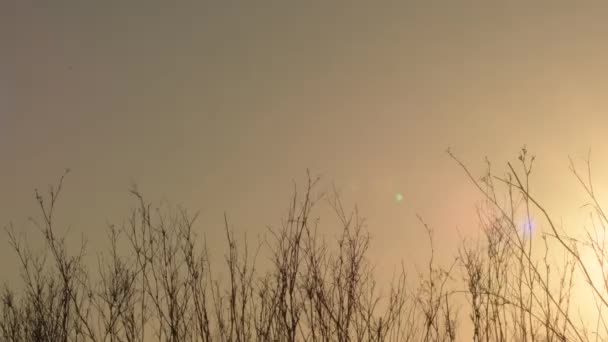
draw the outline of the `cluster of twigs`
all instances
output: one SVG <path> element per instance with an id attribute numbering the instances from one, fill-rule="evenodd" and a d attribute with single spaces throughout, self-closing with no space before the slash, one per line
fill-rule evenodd
<path id="1" fill-rule="evenodd" d="M 280 227 L 269 229 L 269 235 L 253 250 L 246 240 L 237 241 L 225 218 L 226 253 L 223 263 L 212 265 L 206 246 L 196 234 L 196 216 L 181 210 L 154 209 L 136 188 L 131 191 L 136 204 L 125 224 L 108 227 L 108 248 L 93 268 L 86 261 L 85 244 L 75 253 L 70 251 L 54 219 L 55 207 L 61 191 L 64 178 L 44 196 L 35 192 L 41 218 L 35 222 L 44 239 L 44 251 L 34 252 L 10 225 L 7 230 L 8 240 L 18 257 L 23 285 L 17 292 L 5 287 L 0 305 L 0 341 L 240 341 L 454 341 L 462 337 L 461 327 L 470 327 L 472 341 L 600 341 L 608 338 L 608 329 L 602 312 L 608 304 L 608 277 L 603 266 L 607 257 L 604 240 L 608 219 L 601 208 L 589 174 L 583 176 L 571 162 L 571 169 L 590 199 L 593 226 L 582 239 L 570 236 L 556 222 L 531 191 L 530 180 L 534 159 L 524 147 L 516 167 L 509 163 L 504 177 L 493 174 L 488 161 L 486 174 L 478 180 L 458 158 L 448 151 L 486 199 L 478 211 L 484 239 L 474 242 L 463 241 L 453 264 L 443 268 L 435 263 L 434 231 L 421 219 L 431 243 L 431 256 L 426 270 L 417 277 L 418 285 L 410 289 L 403 267 L 391 284 L 376 284 L 374 268 L 367 255 L 371 239 L 357 210 L 346 211 L 336 191 L 331 197 L 317 194 L 317 179 L 309 178 L 303 193 L 294 192 L 287 215 Z M 319 220 L 315 210 L 322 199 L 332 205 L 342 231 L 332 244 L 318 233 Z M 595 313 L 593 322 L 581 320 L 575 311 L 574 295 L 576 286 L 593 294 L 594 301 L 584 308 Z M 583 249 L 591 251 L 599 268 L 582 256 Z M 532 221 L 542 221 L 544 229 L 532 226 Z M 260 258 L 264 259 L 264 271 L 259 270 Z M 221 282 L 218 274 L 223 272 L 228 276 Z M 601 269 L 601 281 L 593 273 Z"/>
<path id="2" fill-rule="evenodd" d="M 75 257 L 69 253 L 63 236 L 59 236 L 53 216 L 64 178 L 52 189 L 48 199 L 36 194 L 43 222 L 37 225 L 44 238 L 45 254 L 34 253 L 11 228 L 7 229 L 9 241 L 20 260 L 24 287 L 17 293 L 6 288 L 2 295 L 2 311 L 0 315 L 0 341 L 314 341 L 385 341 L 400 338 L 410 331 L 407 320 L 413 320 L 403 272 L 385 297 L 377 290 L 372 274 L 372 266 L 366 256 L 370 240 L 364 229 L 364 222 L 355 212 L 347 213 L 337 197 L 331 202 L 342 225 L 341 233 L 336 241 L 336 248 L 332 248 L 317 235 L 318 220 L 312 217 L 314 206 L 322 197 L 313 195 L 316 181 L 309 179 L 304 195 L 294 194 L 287 217 L 280 228 L 270 230 L 269 238 L 253 252 L 245 241 L 239 244 L 226 221 L 225 228 L 227 247 L 223 269 L 229 277 L 221 283 L 212 271 L 206 247 L 195 234 L 196 217 L 183 210 L 172 211 L 154 210 L 137 189 L 131 191 L 137 205 L 124 226 L 108 226 L 109 249 L 100 257 L 96 268 L 89 269 L 84 261 L 85 245 Z M 271 262 L 268 272 L 257 272 L 255 260 L 264 247 Z M 121 250 L 119 241 L 128 241 L 126 250 Z M 91 275 L 93 269 L 99 276 Z"/>

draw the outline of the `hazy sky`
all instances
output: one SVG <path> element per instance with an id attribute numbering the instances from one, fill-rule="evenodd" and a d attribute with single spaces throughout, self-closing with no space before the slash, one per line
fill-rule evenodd
<path id="1" fill-rule="evenodd" d="M 70 167 L 61 207 L 61 223 L 88 237 L 94 249 L 107 222 L 120 222 L 133 203 L 127 191 L 134 180 L 150 200 L 164 200 L 200 211 L 202 227 L 211 240 L 221 235 L 222 213 L 227 210 L 235 229 L 256 236 L 269 224 L 277 225 L 288 204 L 293 179 L 303 185 L 306 168 L 342 189 L 347 204 L 357 203 L 375 238 L 373 252 L 378 262 L 414 257 L 426 246 L 420 242 L 424 231 L 414 217 L 419 212 L 441 234 L 440 249 L 453 245 L 459 232 L 474 233 L 475 190 L 444 152 L 448 145 L 477 171 L 486 154 L 500 167 L 525 144 L 538 155 L 539 193 L 556 210 L 580 196 L 567 172 L 567 155 L 582 156 L 592 147 L 600 186 L 605 168 L 608 119 L 608 4 L 518 2 L 394 1 L 390 2 L 362 1 L 45 1 L 5 0 L 0 3 L 0 223 L 14 222 L 19 230 L 35 234 L 25 219 L 36 211 L 32 188 L 44 189 Z M 0 281 L 15 269 L 6 243 L 0 239 Z M 403 201 L 395 202 L 396 193 L 403 193 Z"/>

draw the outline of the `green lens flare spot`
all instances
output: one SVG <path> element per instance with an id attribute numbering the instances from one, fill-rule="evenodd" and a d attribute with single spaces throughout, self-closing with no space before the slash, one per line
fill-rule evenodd
<path id="1" fill-rule="evenodd" d="M 401 202 L 402 201 L 404 197 L 401 193 L 397 193 L 395 196 L 395 200 L 398 202 Z"/>

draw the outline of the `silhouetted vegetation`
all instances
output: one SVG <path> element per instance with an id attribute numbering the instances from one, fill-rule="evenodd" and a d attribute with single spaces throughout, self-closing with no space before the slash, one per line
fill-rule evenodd
<path id="1" fill-rule="evenodd" d="M 424 272 L 416 277 L 417 286 L 410 286 L 403 267 L 390 285 L 375 282 L 373 262 L 367 257 L 371 239 L 359 211 L 345 209 L 336 190 L 329 196 L 317 193 L 317 180 L 309 176 L 303 192 L 295 191 L 282 225 L 268 231 L 267 238 L 254 247 L 245 239 L 237 240 L 225 218 L 225 259 L 221 264 L 211 262 L 207 248 L 196 226 L 197 215 L 182 209 L 155 209 L 135 187 L 130 191 L 136 205 L 124 225 L 107 227 L 108 247 L 93 268 L 85 262 L 86 251 L 84 243 L 76 249 L 68 248 L 65 237 L 54 221 L 55 207 L 61 193 L 64 177 L 45 195 L 35 192 L 41 218 L 34 221 L 44 240 L 44 252 L 33 251 L 10 225 L 6 229 L 8 240 L 19 260 L 23 286 L 17 289 L 3 288 L 0 318 L 0 341 L 434 341 L 456 341 L 461 327 L 470 326 L 473 341 L 600 341 L 608 339 L 608 330 L 603 313 L 608 305 L 608 275 L 604 266 L 607 255 L 604 239 L 608 219 L 601 207 L 592 184 L 589 160 L 584 174 L 571 162 L 571 170 L 588 196 L 593 225 L 582 238 L 568 235 L 530 190 L 534 159 L 524 147 L 516 165 L 508 163 L 504 175 L 495 175 L 488 160 L 486 173 L 479 180 L 453 153 L 447 151 L 485 198 L 478 211 L 484 239 L 463 241 L 452 265 L 438 265 L 435 260 L 434 231 L 420 218 L 429 238 L 431 255 Z M 341 234 L 331 243 L 317 231 L 316 209 L 321 200 L 330 204 L 340 224 Z M 590 292 L 595 300 L 584 307 L 592 313 L 593 321 L 582 319 L 574 307 L 575 290 Z M 583 251 L 594 256 L 594 260 L 582 257 Z M 537 223 L 533 233 L 531 223 L 534 219 Z"/>

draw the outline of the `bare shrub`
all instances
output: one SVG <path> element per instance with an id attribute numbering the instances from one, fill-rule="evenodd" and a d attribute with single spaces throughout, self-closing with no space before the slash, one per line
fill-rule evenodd
<path id="1" fill-rule="evenodd" d="M 34 254 L 10 226 L 7 230 L 9 241 L 20 260 L 24 287 L 18 292 L 4 288 L 0 321 L 0 341 L 269 341 L 390 341 L 413 340 L 414 315 L 406 289 L 404 272 L 398 276 L 385 298 L 379 293 L 372 274 L 373 268 L 366 256 L 370 239 L 357 212 L 345 211 L 336 193 L 329 200 L 343 228 L 334 249 L 317 235 L 318 220 L 313 215 L 314 207 L 324 196 L 315 194 L 317 180 L 310 177 L 302 196 L 295 190 L 284 224 L 277 229 L 270 229 L 267 241 L 251 252 L 247 240 L 237 241 L 225 217 L 225 228 L 227 248 L 223 267 L 229 278 L 223 283 L 214 274 L 206 246 L 195 233 L 196 217 L 185 210 L 155 209 L 135 187 L 131 191 L 136 204 L 125 224 L 120 226 L 111 225 L 107 228 L 108 248 L 98 256 L 96 268 L 90 269 L 84 264 L 85 244 L 74 254 L 70 254 L 53 221 L 53 216 L 64 178 L 49 191 L 49 200 L 36 193 L 42 220 L 35 222 L 45 241 L 44 253 Z M 263 273 L 257 271 L 256 261 L 261 247 L 265 247 L 271 261 L 270 269 Z M 119 241 L 126 242 L 126 249 L 120 247 Z"/>
<path id="2" fill-rule="evenodd" d="M 328 196 L 318 192 L 318 179 L 309 175 L 303 191 L 295 190 L 282 225 L 269 229 L 265 238 L 253 249 L 246 238 L 237 239 L 224 215 L 226 250 L 222 263 L 212 263 L 203 235 L 197 235 L 197 215 L 182 209 L 155 209 L 135 187 L 131 192 L 135 205 L 124 225 L 107 227 L 108 245 L 93 267 L 84 263 L 85 242 L 76 250 L 67 249 L 65 234 L 58 229 L 53 216 L 65 177 L 44 196 L 35 191 L 40 217 L 32 220 L 44 243 L 44 249 L 36 253 L 10 224 L 5 231 L 20 264 L 22 285 L 17 291 L 6 287 L 1 292 L 0 341 L 227 341 L 320 341 L 457 341 L 462 326 L 471 326 L 472 341 L 600 341 L 608 339 L 605 311 L 608 304 L 608 279 L 606 239 L 607 218 L 593 186 L 589 157 L 582 173 L 571 159 L 570 168 L 587 196 L 591 227 L 580 236 L 569 235 L 532 192 L 532 172 L 535 159 L 523 148 L 515 165 L 508 162 L 504 173 L 497 174 L 488 160 L 485 174 L 479 180 L 453 153 L 448 152 L 483 196 L 477 219 L 483 233 L 479 240 L 462 239 L 454 263 L 445 267 L 436 263 L 434 230 L 419 217 L 430 243 L 430 258 L 413 289 L 408 286 L 404 265 L 389 284 L 377 284 L 373 262 L 368 257 L 371 238 L 357 208 L 346 210 L 336 189 Z M 316 211 L 321 202 L 328 204 L 337 217 L 339 235 L 332 240 L 319 232 L 322 226 Z M 592 303 L 577 303 L 575 293 L 590 293 Z M 582 305 L 593 318 L 593 323 L 576 312 Z M 227 278 L 220 281 L 219 273 L 227 273 Z M 257 266 L 261 259 L 265 262 L 263 270 Z"/>

